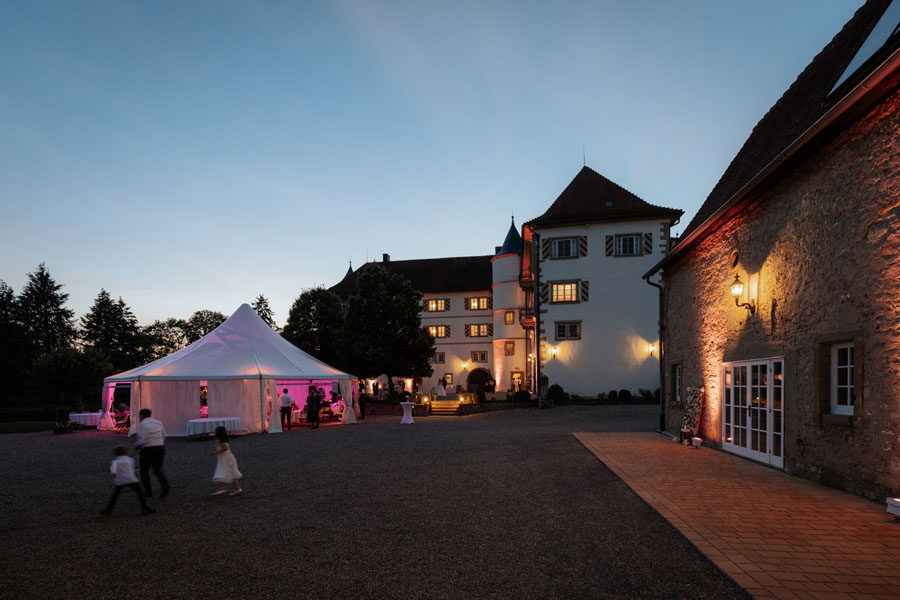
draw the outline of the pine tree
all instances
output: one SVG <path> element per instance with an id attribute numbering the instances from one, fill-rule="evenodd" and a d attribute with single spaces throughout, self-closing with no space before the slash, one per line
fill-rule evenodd
<path id="1" fill-rule="evenodd" d="M 255 312 L 259 315 L 262 320 L 274 330 L 279 331 L 274 319 L 274 313 L 269 304 L 268 300 L 264 295 L 260 294 L 252 304 L 251 306 Z"/>
<path id="2" fill-rule="evenodd" d="M 81 320 L 82 326 L 81 337 L 86 345 L 107 355 L 115 368 L 120 371 L 138 366 L 138 338 L 140 331 L 136 317 L 120 297 L 117 301 L 113 301 L 106 289 L 101 289 L 89 311 Z"/>
<path id="3" fill-rule="evenodd" d="M 184 331 L 189 343 L 196 341 L 211 332 L 225 321 L 227 318 L 222 312 L 207 310 L 199 310 L 194 313 L 185 323 Z"/>
<path id="4" fill-rule="evenodd" d="M 64 306 L 69 294 L 60 292 L 63 286 L 54 281 L 42 262 L 36 272 L 28 274 L 28 281 L 15 302 L 17 319 L 22 328 L 24 337 L 32 356 L 40 356 L 56 349 L 70 346 L 75 337 L 74 312 Z"/>

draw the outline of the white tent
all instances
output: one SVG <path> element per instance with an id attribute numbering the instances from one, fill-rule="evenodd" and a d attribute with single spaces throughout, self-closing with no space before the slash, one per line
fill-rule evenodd
<path id="1" fill-rule="evenodd" d="M 181 350 L 143 366 L 104 379 L 103 404 L 105 415 L 99 428 L 109 429 L 115 426 L 110 411 L 116 383 L 131 383 L 132 432 L 136 426 L 138 410 L 150 407 L 154 417 L 163 423 L 169 435 L 185 435 L 188 420 L 200 417 L 199 387 L 202 380 L 208 388 L 208 417 L 241 417 L 244 429 L 250 432 L 282 432 L 277 399 L 281 386 L 337 384 L 344 399 L 351 399 L 355 390 L 355 378 L 316 359 L 288 342 L 266 324 L 248 304 L 242 304 L 236 312 L 212 332 Z"/>

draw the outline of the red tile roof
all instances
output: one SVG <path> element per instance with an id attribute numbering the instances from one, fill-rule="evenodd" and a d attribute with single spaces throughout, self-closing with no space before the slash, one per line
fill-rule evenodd
<path id="1" fill-rule="evenodd" d="M 525 224 L 536 228 L 596 221 L 610 221 L 665 217 L 676 219 L 683 214 L 681 210 L 652 205 L 591 169 L 584 166 L 545 213 Z"/>
<path id="2" fill-rule="evenodd" d="M 402 275 L 408 279 L 416 289 L 423 293 L 445 293 L 490 290 L 492 285 L 492 269 L 490 261 L 494 255 L 422 259 L 379 262 L 374 263 L 386 268 L 389 272 Z M 328 289 L 344 299 L 355 294 L 355 275 L 370 262 L 353 272 L 349 272 L 340 282 Z"/>
<path id="3" fill-rule="evenodd" d="M 892 0 L 870 0 L 856 12 L 854 16 L 822 51 L 812 61 L 770 110 L 762 117 L 703 204 L 680 237 L 684 240 L 722 207 L 778 157 L 827 112 L 839 102 L 852 84 L 859 81 L 859 75 L 844 84 L 832 94 L 832 89 Z M 869 72 L 874 67 L 870 63 Z"/>

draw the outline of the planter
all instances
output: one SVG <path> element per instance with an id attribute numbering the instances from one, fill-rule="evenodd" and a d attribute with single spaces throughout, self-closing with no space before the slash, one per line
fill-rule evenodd
<path id="1" fill-rule="evenodd" d="M 697 448 L 698 449 L 701 447 L 703 439 L 698 437 L 693 437 L 692 442 L 693 447 Z"/>

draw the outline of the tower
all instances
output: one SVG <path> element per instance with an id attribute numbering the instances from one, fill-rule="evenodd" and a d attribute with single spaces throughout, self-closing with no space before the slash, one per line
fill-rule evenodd
<path id="1" fill-rule="evenodd" d="M 526 340 L 525 333 L 519 322 L 519 313 L 524 304 L 524 293 L 519 283 L 521 265 L 522 241 L 513 220 L 502 246 L 491 260 L 492 273 L 493 319 L 493 373 L 496 391 L 525 389 L 528 370 Z"/>

